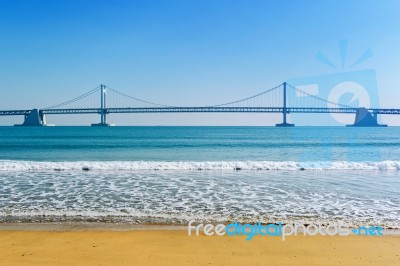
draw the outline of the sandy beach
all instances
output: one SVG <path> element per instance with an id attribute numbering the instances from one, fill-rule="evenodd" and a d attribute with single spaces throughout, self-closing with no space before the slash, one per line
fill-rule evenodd
<path id="1" fill-rule="evenodd" d="M 246 241 L 244 237 L 207 237 L 203 235 L 189 237 L 184 227 L 159 226 L 153 227 L 138 227 L 133 231 L 123 227 L 117 228 L 106 227 L 80 228 L 71 229 L 72 226 L 34 227 L 2 226 L 0 233 L 0 265 L 7 265 L 400 265 L 400 235 L 386 235 L 382 237 L 351 236 L 343 237 L 338 236 L 332 237 L 315 236 L 317 237 L 291 236 L 285 242 L 278 237 L 256 237 L 250 241 Z M 42 230 L 46 227 L 52 229 Z"/>

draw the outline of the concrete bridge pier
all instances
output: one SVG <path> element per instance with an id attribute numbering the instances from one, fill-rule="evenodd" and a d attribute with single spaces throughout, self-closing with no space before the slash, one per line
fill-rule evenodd
<path id="1" fill-rule="evenodd" d="M 106 127 L 111 126 L 115 126 L 115 124 L 113 124 L 107 123 L 106 114 L 106 110 L 104 109 L 102 109 L 100 114 L 101 118 L 101 122 L 99 123 L 94 123 L 90 125 L 93 126 L 104 126 Z"/>
<path id="2" fill-rule="evenodd" d="M 13 126 L 47 126 L 46 120 L 44 114 L 38 109 L 34 109 L 30 111 L 30 113 L 25 115 L 23 124 L 16 124 Z"/>
<path id="3" fill-rule="evenodd" d="M 283 112 L 283 123 L 277 124 L 274 126 L 279 127 L 294 127 L 295 125 L 296 124 L 287 123 L 287 113 L 285 109 Z"/>
<path id="4" fill-rule="evenodd" d="M 366 108 L 362 107 L 363 108 L 358 108 L 357 113 L 356 111 L 356 116 L 354 124 L 350 125 L 345 125 L 348 127 L 387 127 L 387 125 L 379 124 L 378 125 L 377 117 L 377 113 L 375 113 L 371 114 Z"/>

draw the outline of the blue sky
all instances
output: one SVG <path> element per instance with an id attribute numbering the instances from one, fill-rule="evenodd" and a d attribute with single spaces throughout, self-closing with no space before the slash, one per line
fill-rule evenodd
<path id="1" fill-rule="evenodd" d="M 400 67 L 400 1 L 364 1 L 185 1 L 59 1 L 55 0 L 9 1 L 0 0 L 0 109 L 25 109 L 46 107 L 80 95 L 102 83 L 135 97 L 173 105 L 203 105 L 216 104 L 253 95 L 289 79 L 344 72 L 367 49 L 371 49 L 373 56 L 352 70 L 375 69 L 381 107 L 400 106 L 400 78 L 398 74 Z M 110 120 L 116 124 L 145 125 L 271 125 L 279 121 L 278 116 L 265 114 L 182 114 L 134 115 L 111 115 Z M 314 58 L 319 50 L 340 67 L 340 55 L 338 45 L 340 39 L 348 39 L 348 49 L 345 68 L 333 69 Z M 48 121 L 58 124 L 87 124 L 98 120 L 97 116 L 49 116 Z M 6 125 L 20 122 L 21 118 L 0 117 L 0 124 Z M 400 117 L 382 117 L 383 122 L 400 126 Z"/>

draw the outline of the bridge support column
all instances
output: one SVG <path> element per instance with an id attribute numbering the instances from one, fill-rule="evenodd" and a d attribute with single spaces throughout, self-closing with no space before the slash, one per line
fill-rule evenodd
<path id="1" fill-rule="evenodd" d="M 357 113 L 356 111 L 356 116 L 354 124 L 350 125 L 345 125 L 348 127 L 387 127 L 387 125 L 384 125 L 378 124 L 377 119 L 377 115 L 376 113 L 372 114 L 365 108 L 358 108 Z"/>
<path id="2" fill-rule="evenodd" d="M 38 109 L 33 109 L 29 114 L 25 115 L 23 124 L 16 124 L 13 126 L 47 126 L 46 120 L 45 117 L 42 112 Z"/>
<path id="3" fill-rule="evenodd" d="M 287 99 L 286 86 L 286 82 L 284 82 L 283 85 L 283 112 L 282 110 L 283 116 L 283 123 L 279 124 L 276 124 L 276 127 L 293 127 L 296 125 L 288 123 L 287 122 Z"/>
<path id="4" fill-rule="evenodd" d="M 91 126 L 115 126 L 112 124 L 108 124 L 106 121 L 107 112 L 106 107 L 106 89 L 105 85 L 101 84 L 100 87 L 101 98 L 100 109 L 100 116 L 101 120 L 100 123 L 91 124 Z"/>

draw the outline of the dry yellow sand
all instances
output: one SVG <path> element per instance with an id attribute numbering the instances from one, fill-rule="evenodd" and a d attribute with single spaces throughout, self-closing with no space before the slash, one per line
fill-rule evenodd
<path id="1" fill-rule="evenodd" d="M 0 231 L 0 265 L 400 265 L 400 237 L 396 235 L 377 237 L 355 236 L 341 237 L 319 236 L 315 237 L 293 236 L 284 241 L 277 237 L 256 237 L 250 241 L 246 241 L 244 237 L 188 236 L 186 231 L 153 231 L 79 231 L 57 232 L 35 231 Z"/>

